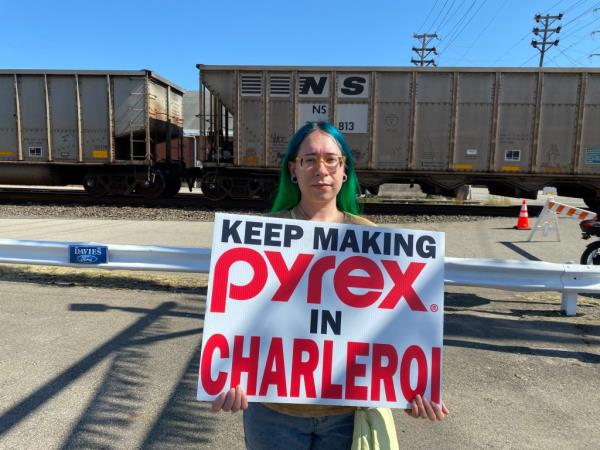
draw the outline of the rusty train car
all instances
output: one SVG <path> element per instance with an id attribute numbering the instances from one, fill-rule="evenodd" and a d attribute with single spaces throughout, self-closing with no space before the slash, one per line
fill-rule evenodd
<path id="1" fill-rule="evenodd" d="M 409 68 L 391 67 L 282 67 L 197 65 L 200 72 L 200 100 L 201 134 L 205 137 L 202 149 L 204 168 L 201 180 L 202 190 L 214 200 L 230 197 L 271 196 L 277 182 L 277 172 L 288 140 L 295 130 L 308 120 L 327 120 L 337 125 L 347 139 L 353 151 L 361 184 L 375 194 L 382 183 L 418 183 L 424 192 L 449 196 L 455 195 L 460 187 L 467 184 L 486 185 L 492 194 L 531 198 L 544 186 L 555 186 L 560 195 L 583 198 L 590 207 L 600 207 L 600 88 L 600 69 Z"/>
<path id="2" fill-rule="evenodd" d="M 82 184 L 88 193 L 94 196 L 138 194 L 149 197 L 170 196 L 179 191 L 182 179 L 188 176 L 181 157 L 183 134 L 183 90 L 149 70 L 133 71 L 0 70 L 0 184 L 57 185 Z"/>

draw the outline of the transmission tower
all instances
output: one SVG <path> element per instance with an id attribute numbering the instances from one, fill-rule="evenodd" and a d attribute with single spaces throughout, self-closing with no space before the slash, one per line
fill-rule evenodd
<path id="1" fill-rule="evenodd" d="M 438 55 L 436 47 L 427 47 L 433 39 L 439 39 L 436 33 L 432 34 L 413 34 L 413 38 L 420 40 L 420 47 L 413 46 L 411 50 L 417 53 L 418 59 L 411 59 L 411 63 L 417 66 L 436 66 L 435 60 L 433 58 L 427 59 L 430 55 Z"/>
<path id="2" fill-rule="evenodd" d="M 537 36 L 541 36 L 542 41 L 532 40 L 531 45 L 540 51 L 540 58 L 539 67 L 543 67 L 543 64 L 545 52 L 549 50 L 552 46 L 556 46 L 560 43 L 558 39 L 551 41 L 548 40 L 556 33 L 557 35 L 561 30 L 561 26 L 550 28 L 557 20 L 561 20 L 563 16 L 563 12 L 558 15 L 556 16 L 547 15 L 543 16 L 539 14 L 535 15 L 534 18 L 537 23 L 543 22 L 543 30 L 538 27 L 534 27 L 532 31 Z"/>

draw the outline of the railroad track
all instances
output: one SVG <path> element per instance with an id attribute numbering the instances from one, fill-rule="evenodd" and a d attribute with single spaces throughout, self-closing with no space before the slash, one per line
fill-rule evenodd
<path id="1" fill-rule="evenodd" d="M 49 206 L 53 205 L 108 206 L 122 206 L 151 208 L 190 209 L 253 211 L 267 211 L 271 205 L 261 200 L 232 200 L 215 202 L 208 199 L 199 193 L 181 193 L 171 198 L 146 199 L 142 197 L 116 197 L 94 198 L 89 196 L 82 190 L 39 188 L 32 189 L 18 188 L 0 188 L 0 204 L 36 204 Z M 367 198 L 363 204 L 364 214 L 417 215 L 447 216 L 461 215 L 504 217 L 518 217 L 520 205 L 486 205 L 479 203 L 459 203 L 452 201 L 409 200 L 405 199 L 398 200 Z M 542 206 L 532 205 L 528 208 L 530 216 L 537 216 L 541 212 Z"/>
<path id="2" fill-rule="evenodd" d="M 215 202 L 198 193 L 182 193 L 170 198 L 162 198 L 150 199 L 139 196 L 111 196 L 99 198 L 90 197 L 85 191 L 78 189 L 71 190 L 67 189 L 11 189 L 1 188 L 0 193 L 0 203 L 29 204 L 34 203 L 42 205 L 58 204 L 62 205 L 101 206 L 137 206 L 161 208 L 184 208 L 188 207 L 207 208 L 246 209 L 252 208 L 261 209 L 269 208 L 267 204 L 258 200 L 235 200 Z"/>

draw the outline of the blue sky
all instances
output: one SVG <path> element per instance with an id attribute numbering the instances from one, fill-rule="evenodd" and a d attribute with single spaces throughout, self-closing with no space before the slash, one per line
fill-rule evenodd
<path id="1" fill-rule="evenodd" d="M 153 69 L 160 75 L 187 89 L 198 89 L 196 64 L 265 65 L 343 65 L 410 66 L 413 32 L 437 32 L 442 40 L 435 43 L 441 54 L 435 58 L 440 66 L 500 66 L 505 67 L 538 66 L 539 52 L 530 45 L 535 14 L 564 12 L 559 45 L 547 51 L 545 67 L 600 67 L 600 56 L 588 56 L 600 52 L 600 0 L 433 0 L 405 1 L 375 0 L 267 1 L 115 0 L 90 1 L 84 0 L 0 0 L 2 23 L 0 30 L 0 68 L 71 69 Z"/>

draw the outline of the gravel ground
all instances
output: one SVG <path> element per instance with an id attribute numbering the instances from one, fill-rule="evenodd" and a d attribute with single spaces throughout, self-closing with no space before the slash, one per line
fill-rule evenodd
<path id="1" fill-rule="evenodd" d="M 38 204 L 31 203 L 21 204 L 11 204 L 5 203 L 0 205 L 0 217 L 9 218 L 37 218 L 41 217 L 52 218 L 102 219 L 117 220 L 133 220 L 196 221 L 213 221 L 215 211 L 207 208 L 188 207 L 166 208 L 139 206 L 135 207 L 123 206 Z M 477 221 L 491 218 L 486 216 L 446 215 L 406 215 L 372 214 L 364 216 L 376 223 L 409 223 L 458 222 Z M 259 215 L 269 213 L 265 210 L 259 211 L 252 209 L 246 210 L 227 210 L 228 213 L 237 214 L 255 214 Z"/>

